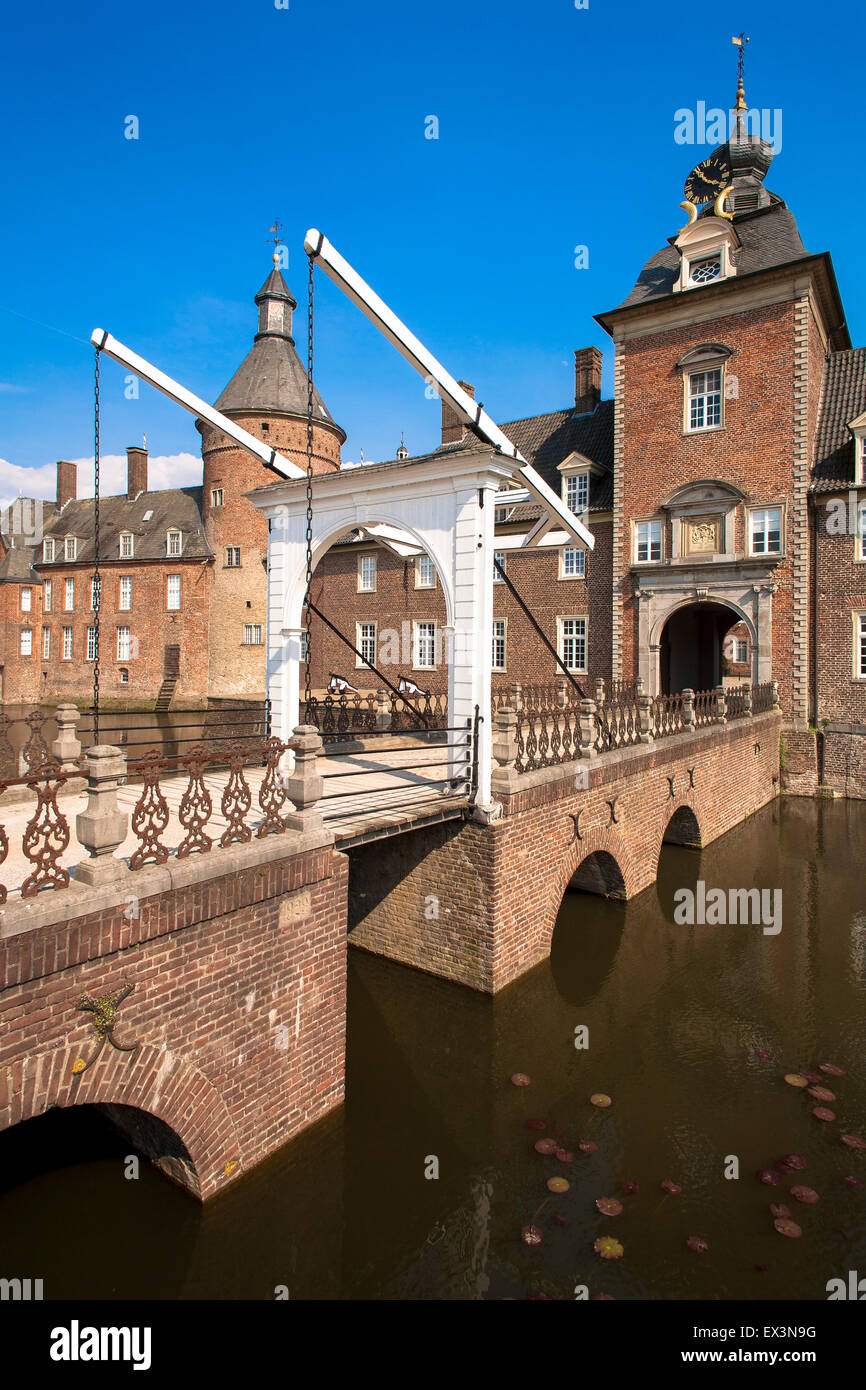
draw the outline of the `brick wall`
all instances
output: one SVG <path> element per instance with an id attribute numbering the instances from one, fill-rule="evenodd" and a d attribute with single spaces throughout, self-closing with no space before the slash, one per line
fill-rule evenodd
<path id="1" fill-rule="evenodd" d="M 617 863 L 628 898 L 654 883 L 662 841 L 672 818 L 688 806 L 696 817 L 702 844 L 708 844 L 778 794 L 780 715 L 774 712 L 601 758 L 590 763 L 589 788 L 576 790 L 574 764 L 524 775 L 514 796 L 493 793 L 503 801 L 505 818 L 486 826 L 468 823 L 421 829 L 387 845 L 350 849 L 350 943 L 386 956 L 493 994 L 547 956 L 561 898 L 570 879 L 589 856 L 603 851 Z M 574 817 L 580 812 L 580 840 L 576 839 Z M 608 802 L 614 801 L 615 824 Z"/>
<path id="2" fill-rule="evenodd" d="M 184 1144 L 190 1161 L 165 1153 L 162 1166 L 206 1200 L 342 1101 L 344 1079 L 346 860 L 325 844 L 231 872 L 219 872 L 187 887 L 148 894 L 148 869 L 128 878 L 129 893 L 141 892 L 137 915 L 128 920 L 126 903 L 88 915 L 81 910 L 59 925 L 39 927 L 0 939 L 0 1129 L 40 1113 L 52 1105 L 92 1104 L 132 1106 L 165 1122 Z M 120 1043 L 140 1042 L 138 1053 L 121 1053 L 106 1045 L 93 1067 L 74 1075 L 75 1060 L 92 1056 L 96 1036 L 87 1015 L 76 1008 L 82 995 L 100 996 L 118 990 L 127 980 L 136 986 L 119 1010 L 116 1031 Z M 246 851 L 222 851 L 234 860 Z"/>
<path id="3" fill-rule="evenodd" d="M 866 799 L 866 724 L 850 723 L 832 723 L 824 728 L 819 736 L 822 747 L 822 784 L 840 795 L 854 799 Z"/>
<path id="4" fill-rule="evenodd" d="M 41 621 L 41 593 L 39 584 L 25 585 L 8 582 L 0 584 L 0 704 L 37 703 L 40 693 Z M 31 632 L 31 655 L 21 655 L 21 631 L 27 627 Z M 22 591 L 25 587 L 30 589 L 31 607 L 29 612 L 22 610 Z"/>

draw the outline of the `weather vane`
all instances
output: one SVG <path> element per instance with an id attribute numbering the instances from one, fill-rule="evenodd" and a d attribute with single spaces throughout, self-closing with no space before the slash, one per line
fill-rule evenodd
<path id="1" fill-rule="evenodd" d="M 268 238 L 268 245 L 272 240 L 275 248 L 273 255 L 273 260 L 276 267 L 281 259 L 280 248 L 282 240 L 282 226 L 276 217 L 274 224 L 269 228 L 270 232 L 274 234 L 272 238 Z"/>
<path id="2" fill-rule="evenodd" d="M 738 54 L 737 69 L 738 81 L 736 103 L 736 110 L 746 110 L 744 91 L 744 69 L 745 47 L 751 39 L 742 31 L 739 36 L 732 37 L 732 42 L 739 50 Z"/>

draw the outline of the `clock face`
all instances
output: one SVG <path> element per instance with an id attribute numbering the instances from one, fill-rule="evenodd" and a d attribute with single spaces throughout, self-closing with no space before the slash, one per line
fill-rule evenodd
<path id="1" fill-rule="evenodd" d="M 687 178 L 684 187 L 685 198 L 697 205 L 713 201 L 723 189 L 729 185 L 732 179 L 732 172 L 726 145 L 714 152 L 704 161 L 693 169 Z"/>

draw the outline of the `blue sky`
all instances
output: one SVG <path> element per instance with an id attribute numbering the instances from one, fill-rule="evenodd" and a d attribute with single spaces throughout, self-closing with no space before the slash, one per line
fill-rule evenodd
<path id="1" fill-rule="evenodd" d="M 5 214 L 0 223 L 0 502 L 19 491 L 51 495 L 55 459 L 92 457 L 92 327 L 101 326 L 208 400 L 214 400 L 249 348 L 255 328 L 254 294 L 269 271 L 268 227 L 279 216 L 291 258 L 286 279 L 304 307 L 304 230 L 317 225 L 455 375 L 474 382 L 489 414 L 501 420 L 566 406 L 572 398 L 572 349 L 594 342 L 605 351 L 604 394 L 612 394 L 612 353 L 592 315 L 623 300 L 645 260 L 682 225 L 682 180 L 711 147 L 674 142 L 677 109 L 731 106 L 735 86 L 734 32 L 748 32 L 746 95 L 750 106 L 782 112 L 782 147 L 765 182 L 792 207 L 809 251 L 831 250 L 855 345 L 866 339 L 859 200 L 864 9 L 852 0 L 821 7 L 794 0 L 686 12 L 623 0 L 545 0 L 407 5 L 404 0 L 289 0 L 287 10 L 270 1 L 71 6 L 6 7 L 2 25 Z M 317 381 L 331 412 L 348 432 L 345 459 L 393 457 L 402 431 L 413 453 L 438 443 L 439 403 L 426 399 L 422 381 L 322 274 L 317 275 Z M 138 401 L 124 399 L 122 369 L 105 362 L 103 448 L 117 489 L 124 447 L 147 435 L 158 485 L 195 480 L 199 441 L 190 416 L 142 384 Z M 126 116 L 139 117 L 140 139 L 124 139 Z M 589 268 L 573 267 L 577 245 L 588 247 Z M 439 139 L 425 139 L 425 119 L 438 117 Z"/>

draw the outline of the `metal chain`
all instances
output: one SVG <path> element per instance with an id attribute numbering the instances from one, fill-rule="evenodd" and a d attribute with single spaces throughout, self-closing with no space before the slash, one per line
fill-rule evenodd
<path id="1" fill-rule="evenodd" d="M 307 382 L 307 460 L 306 483 L 306 585 L 304 619 L 306 637 L 305 656 L 305 677 L 304 681 L 305 703 L 302 722 L 306 722 L 311 696 L 311 592 L 312 568 L 312 487 L 313 465 L 313 368 L 314 346 L 313 328 L 314 312 L 314 260 L 311 254 L 308 259 L 309 263 L 308 298 L 308 359 Z"/>
<path id="2" fill-rule="evenodd" d="M 100 522 L 100 352 L 97 348 L 95 354 L 94 401 L 94 534 L 95 559 L 92 586 L 92 603 L 94 614 L 93 721 L 93 737 L 95 745 L 99 743 L 99 658 L 101 579 L 99 568 Z"/>

